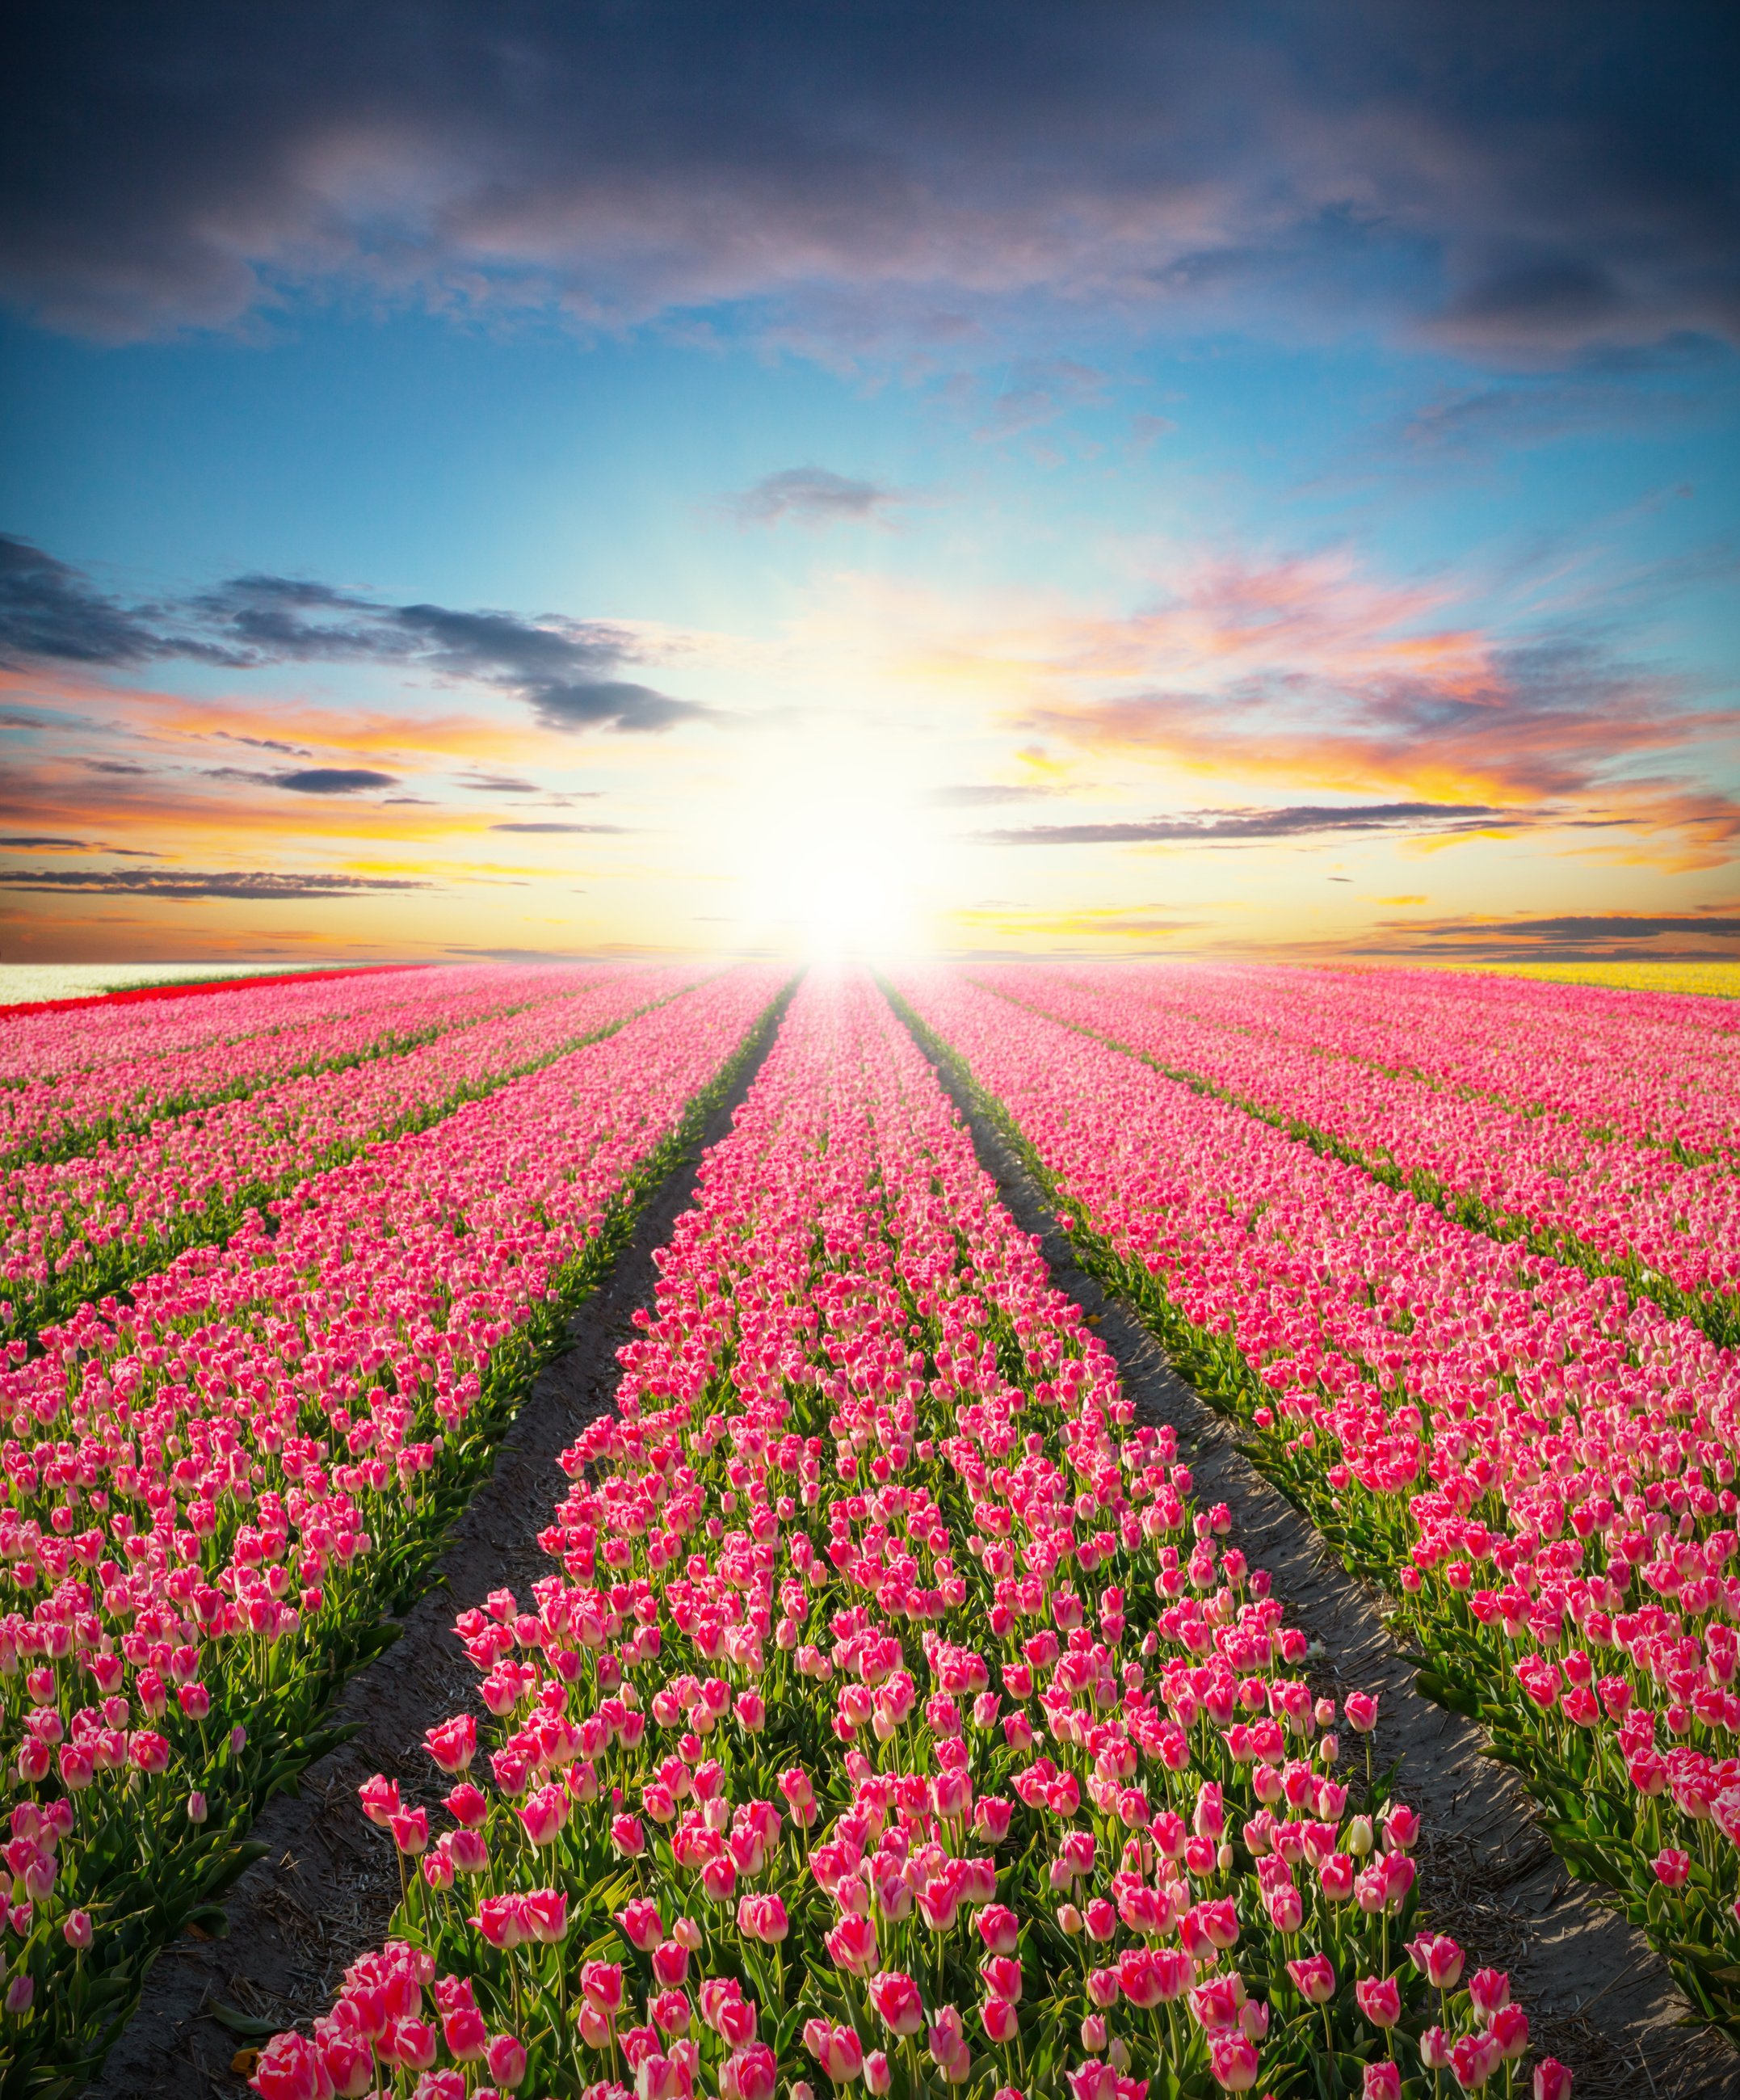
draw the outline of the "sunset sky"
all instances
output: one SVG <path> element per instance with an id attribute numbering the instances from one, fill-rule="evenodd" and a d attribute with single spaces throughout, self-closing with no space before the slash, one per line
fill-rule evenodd
<path id="1" fill-rule="evenodd" d="M 0 850 L 0 959 L 399 958 L 865 947 L 1100 955 L 1209 952 L 1376 959 L 1739 952 L 1740 152 L 1733 10 L 1710 6 L 67 6 L 34 11 L 34 48 L 1 86 L 0 706 L 7 754 Z"/>

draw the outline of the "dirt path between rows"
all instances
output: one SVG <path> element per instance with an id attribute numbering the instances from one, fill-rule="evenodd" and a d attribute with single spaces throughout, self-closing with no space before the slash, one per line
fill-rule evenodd
<path id="1" fill-rule="evenodd" d="M 304 1774 L 298 1798 L 282 1794 L 267 1807 L 249 1834 L 272 1847 L 226 1897 L 227 1939 L 178 1939 L 156 1961 L 137 2011 L 84 2100 L 244 2100 L 250 2036 L 214 2016 L 220 2007 L 280 2028 L 302 2025 L 330 2010 L 344 1968 L 361 1952 L 381 1944 L 400 1893 L 394 1847 L 362 1818 L 355 1789 L 377 1771 L 398 1780 L 407 1800 L 434 1807 L 447 1788 L 421 1745 L 427 1727 L 474 1704 L 477 1679 L 451 1630 L 456 1613 L 503 1586 L 527 1599 L 531 1583 L 551 1570 L 535 1541 L 569 1485 L 555 1461 L 588 1423 L 611 1404 L 619 1373 L 615 1351 L 632 1336 L 631 1313 L 651 1300 L 657 1273 L 651 1257 L 691 1202 L 700 1153 L 723 1136 L 773 1043 L 787 1000 L 782 997 L 749 1059 L 682 1163 L 642 1209 L 630 1242 L 604 1282 L 575 1315 L 570 1348 L 543 1372 L 500 1445 L 495 1467 L 456 1524 L 438 1566 L 442 1581 L 405 1615 L 400 1640 L 350 1682 L 329 1719 L 359 1724 L 359 1733 Z"/>
<path id="2" fill-rule="evenodd" d="M 1271 1571 L 1275 1591 L 1311 1640 L 1313 1674 L 1328 1688 L 1379 1692 L 1378 1764 L 1401 1759 L 1400 1793 L 1424 1815 L 1421 1881 L 1424 1918 L 1462 1943 L 1474 1965 L 1504 1967 L 1530 2018 L 1535 2050 L 1554 2054 L 1574 2070 L 1577 2100 L 1733 2100 L 1740 2092 L 1740 2058 L 1725 2038 L 1697 2023 L 1664 1965 L 1641 1934 L 1569 1874 L 1536 1823 L 1530 1801 L 1510 1770 L 1485 1755 L 1480 1729 L 1426 1701 L 1381 1620 L 1378 1598 L 1332 1558 L 1306 1517 L 1256 1472 L 1237 1449 L 1233 1429 L 1181 1379 L 1145 1324 L 1077 1264 L 1073 1242 L 1024 1164 L 950 1067 L 940 1064 L 937 1074 L 968 1123 L 979 1158 L 1023 1229 L 1038 1234 L 1055 1281 L 1095 1322 L 1143 1418 L 1173 1425 L 1200 1504 L 1225 1502 L 1248 1560 Z"/>

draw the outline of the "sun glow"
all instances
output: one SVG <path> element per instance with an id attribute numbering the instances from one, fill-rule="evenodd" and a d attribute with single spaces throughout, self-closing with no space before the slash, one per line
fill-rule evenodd
<path id="1" fill-rule="evenodd" d="M 911 787 L 890 774 L 866 738 L 826 724 L 793 735 L 773 764 L 759 766 L 734 814 L 729 845 L 739 885 L 737 945 L 793 953 L 813 961 L 896 959 L 923 947 L 920 907 L 935 849 L 931 827 Z"/>

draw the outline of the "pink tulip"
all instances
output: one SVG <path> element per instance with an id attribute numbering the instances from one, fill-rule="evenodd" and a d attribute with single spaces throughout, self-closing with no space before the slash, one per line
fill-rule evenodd
<path id="1" fill-rule="evenodd" d="M 1401 2015 L 1400 1988 L 1394 1978 L 1357 1979 L 1354 1993 L 1361 2014 L 1373 2024 L 1385 2030 L 1395 2025 Z"/>
<path id="2" fill-rule="evenodd" d="M 1335 1996 L 1336 1978 L 1333 1965 L 1327 1956 L 1319 1953 L 1287 1961 L 1287 1970 L 1296 1987 L 1310 2004 L 1318 2005 L 1326 2004 Z"/>
<path id="3" fill-rule="evenodd" d="M 899 1972 L 880 1972 L 870 1978 L 868 1988 L 870 2000 L 879 2016 L 894 2035 L 905 2036 L 916 2034 L 924 2023 L 923 2010 L 918 1988 L 910 1977 Z"/>

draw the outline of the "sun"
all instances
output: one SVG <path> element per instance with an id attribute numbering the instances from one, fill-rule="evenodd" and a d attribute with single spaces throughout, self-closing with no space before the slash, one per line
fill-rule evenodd
<path id="1" fill-rule="evenodd" d="M 897 960 L 922 949 L 919 902 L 934 850 L 925 814 L 910 785 L 893 775 L 864 738 L 824 724 L 791 738 L 772 762 L 760 765 L 731 827 L 739 886 L 738 946 L 779 950 L 813 962 Z"/>

